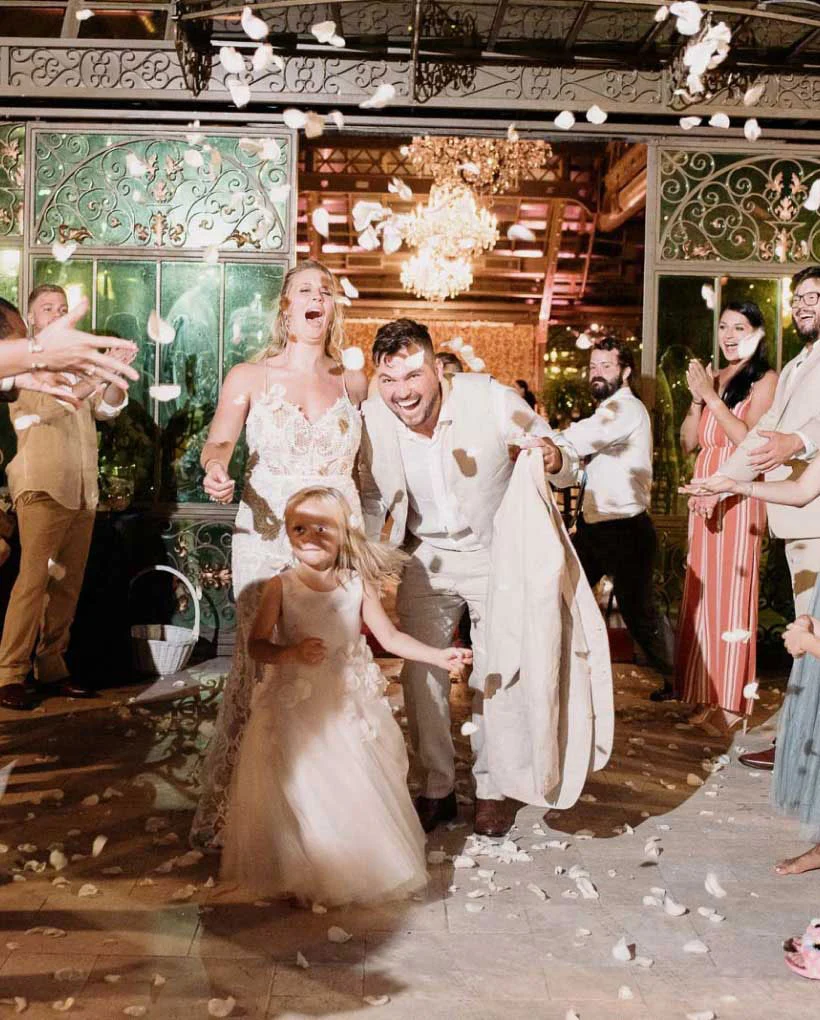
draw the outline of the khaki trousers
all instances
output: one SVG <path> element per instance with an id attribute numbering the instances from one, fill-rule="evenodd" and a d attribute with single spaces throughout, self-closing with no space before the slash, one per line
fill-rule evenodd
<path id="1" fill-rule="evenodd" d="M 820 538 L 785 539 L 785 552 L 792 579 L 795 607 L 795 615 L 799 616 L 810 612 L 815 584 L 820 570 Z"/>
<path id="2" fill-rule="evenodd" d="M 467 552 L 444 550 L 422 543 L 415 551 L 403 574 L 396 598 L 401 629 L 422 642 L 440 648 L 449 647 L 465 607 L 469 609 L 474 662 L 470 682 L 473 692 L 472 720 L 479 729 L 470 738 L 475 760 L 473 770 L 477 796 L 482 799 L 503 799 L 503 795 L 493 783 L 489 774 L 485 744 L 482 701 L 487 659 L 485 637 L 487 592 L 490 562 L 489 550 Z M 401 674 L 410 736 L 424 775 L 424 795 L 433 798 L 443 798 L 454 789 L 455 767 L 449 700 L 451 682 L 446 672 L 421 663 L 406 661 Z"/>
<path id="3" fill-rule="evenodd" d="M 20 570 L 11 594 L 0 644 L 0 685 L 22 682 L 30 672 L 33 653 L 35 679 L 46 684 L 65 678 L 69 674 L 63 656 L 67 647 L 88 557 L 96 511 L 89 509 L 69 510 L 42 492 L 25 492 L 17 500 L 16 509 L 21 547 Z M 49 574 L 49 559 L 56 565 Z"/>

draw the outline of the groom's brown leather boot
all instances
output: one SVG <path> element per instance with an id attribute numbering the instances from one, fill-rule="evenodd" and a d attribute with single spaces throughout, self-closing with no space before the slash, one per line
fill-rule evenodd
<path id="1" fill-rule="evenodd" d="M 477 799 L 475 815 L 474 830 L 476 834 L 493 837 L 501 837 L 506 835 L 514 823 L 517 812 L 522 805 L 519 801 L 509 798 L 502 800 Z"/>

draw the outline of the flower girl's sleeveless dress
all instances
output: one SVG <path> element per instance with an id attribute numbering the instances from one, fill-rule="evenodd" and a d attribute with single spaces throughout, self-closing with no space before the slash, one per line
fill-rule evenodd
<path id="1" fill-rule="evenodd" d="M 291 645 L 311 636 L 324 640 L 327 658 L 319 665 L 271 665 L 254 691 L 250 715 L 232 780 L 222 862 L 223 878 L 240 884 L 255 895 L 296 897 L 305 902 L 333 905 L 374 902 L 404 897 L 422 888 L 427 882 L 423 833 L 406 787 L 408 761 L 403 738 L 384 694 L 386 684 L 361 634 L 362 581 L 354 574 L 332 592 L 317 592 L 306 586 L 292 570 L 280 574 L 283 590 L 278 639 Z"/>

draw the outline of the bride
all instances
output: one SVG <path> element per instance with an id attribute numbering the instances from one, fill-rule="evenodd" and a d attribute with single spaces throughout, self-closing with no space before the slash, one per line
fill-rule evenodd
<path id="1" fill-rule="evenodd" d="M 247 476 L 235 523 L 232 548 L 232 578 L 237 611 L 236 646 L 213 736 L 202 769 L 200 798 L 190 834 L 193 846 L 218 848 L 224 823 L 231 776 L 249 710 L 256 671 L 246 646 L 264 582 L 291 564 L 291 552 L 283 520 L 284 507 L 292 493 L 316 483 L 337 488 L 358 513 L 359 501 L 352 474 L 361 434 L 361 422 L 357 406 L 366 397 L 367 385 L 363 372 L 346 372 L 341 365 L 343 321 L 333 276 L 323 264 L 310 260 L 299 263 L 286 274 L 270 346 L 258 360 L 237 365 L 227 374 L 201 460 L 205 472 L 204 489 L 213 501 L 231 503 L 235 484 L 228 473 L 228 465 L 244 425 L 249 453 Z"/>

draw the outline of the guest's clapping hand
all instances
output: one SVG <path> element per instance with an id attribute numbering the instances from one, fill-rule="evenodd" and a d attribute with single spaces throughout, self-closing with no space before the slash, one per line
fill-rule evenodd
<path id="1" fill-rule="evenodd" d="M 702 402 L 707 402 L 710 396 L 715 394 L 713 373 L 711 366 L 706 367 L 696 359 L 691 359 L 688 365 L 686 375 L 687 384 L 693 399 Z"/>
<path id="2" fill-rule="evenodd" d="M 808 641 L 814 634 L 813 628 L 814 620 L 810 615 L 800 615 L 793 623 L 788 625 L 783 634 L 783 638 L 786 649 L 794 658 L 801 658 L 807 651 Z"/>
<path id="3" fill-rule="evenodd" d="M 129 380 L 139 379 L 139 374 L 120 358 L 114 356 L 114 351 L 137 351 L 134 343 L 119 338 L 95 336 L 77 329 L 77 324 L 88 311 L 88 301 L 83 299 L 73 311 L 51 323 L 37 334 L 36 341 L 41 350 L 35 357 L 47 368 L 54 371 L 68 370 L 79 373 L 87 373 L 92 367 L 97 377 L 127 391 Z"/>
<path id="4" fill-rule="evenodd" d="M 763 444 L 750 451 L 748 457 L 749 464 L 761 473 L 766 473 L 778 467 L 791 460 L 804 449 L 803 441 L 795 434 L 761 430 L 757 433 L 766 440 Z"/>
<path id="5" fill-rule="evenodd" d="M 307 665 L 317 665 L 322 663 L 326 657 L 326 647 L 324 641 L 318 638 L 306 638 L 290 648 L 290 656 L 296 662 Z"/>
<path id="6" fill-rule="evenodd" d="M 231 502 L 233 498 L 235 483 L 221 463 L 214 461 L 210 461 L 203 483 L 204 490 L 213 501 L 227 504 Z"/>
<path id="7" fill-rule="evenodd" d="M 451 647 L 442 650 L 440 654 L 440 658 L 436 665 L 443 669 L 447 670 L 449 676 L 455 679 L 460 678 L 464 674 L 466 667 L 472 663 L 473 659 L 473 654 L 471 650 L 462 648 Z"/>

